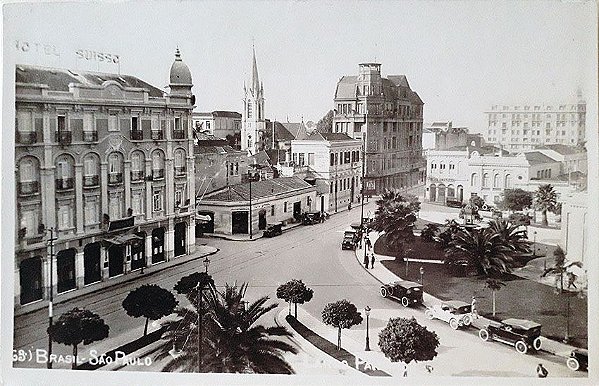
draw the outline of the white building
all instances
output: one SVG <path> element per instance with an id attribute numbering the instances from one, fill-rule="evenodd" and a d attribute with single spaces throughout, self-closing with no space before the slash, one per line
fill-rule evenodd
<path id="1" fill-rule="evenodd" d="M 192 113 L 193 127 L 196 132 L 212 135 L 221 138 L 226 138 L 226 137 L 241 133 L 241 125 L 242 117 L 240 113 L 231 111 L 215 111 L 211 112 L 196 112 Z"/>

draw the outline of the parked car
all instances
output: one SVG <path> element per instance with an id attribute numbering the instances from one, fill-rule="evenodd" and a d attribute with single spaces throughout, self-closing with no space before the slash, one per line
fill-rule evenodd
<path id="1" fill-rule="evenodd" d="M 461 208 L 463 205 L 462 201 L 454 198 L 447 198 L 446 201 L 446 206 L 451 207 L 457 208 Z"/>
<path id="2" fill-rule="evenodd" d="M 278 223 L 274 224 L 267 224 L 267 226 L 263 234 L 264 237 L 272 237 L 283 234 L 282 233 L 282 225 L 281 223 Z"/>
<path id="3" fill-rule="evenodd" d="M 354 229 L 349 229 L 344 232 L 344 236 L 342 242 L 342 250 L 348 249 L 353 250 L 355 250 L 357 244 L 359 239 L 358 236 L 357 231 Z"/>
<path id="4" fill-rule="evenodd" d="M 363 228 L 360 223 L 356 222 L 350 224 L 351 229 L 353 229 L 356 231 L 358 239 L 362 238 L 363 236 Z"/>
<path id="5" fill-rule="evenodd" d="M 508 220 L 510 222 L 517 225 L 522 225 L 527 226 L 531 224 L 531 217 L 524 213 L 517 212 L 509 215 Z"/>
<path id="6" fill-rule="evenodd" d="M 380 291 L 381 295 L 385 298 L 394 298 L 400 300 L 401 304 L 405 307 L 412 305 L 422 304 L 423 296 L 422 285 L 414 282 L 400 280 L 381 286 Z"/>
<path id="7" fill-rule="evenodd" d="M 434 305 L 425 311 L 425 315 L 430 319 L 439 319 L 449 323 L 450 327 L 454 329 L 464 326 L 468 326 L 472 323 L 473 317 L 471 311 L 472 309 L 471 304 L 460 301 L 447 301 L 440 304 Z"/>
<path id="8" fill-rule="evenodd" d="M 479 331 L 479 337 L 485 341 L 492 339 L 514 346 L 517 352 L 523 354 L 527 353 L 529 349 L 540 350 L 541 346 L 541 324 L 527 320 L 509 318 L 504 320 L 500 323 L 492 322 L 484 328 Z"/>
<path id="9" fill-rule="evenodd" d="M 302 223 L 304 225 L 311 225 L 319 223 L 323 221 L 323 217 L 321 212 L 320 211 L 316 211 L 314 212 L 307 212 L 303 214 Z"/>
<path id="10" fill-rule="evenodd" d="M 570 356 L 566 362 L 568 368 L 573 371 L 584 370 L 588 370 L 588 350 L 582 349 L 575 349 L 571 351 Z"/>

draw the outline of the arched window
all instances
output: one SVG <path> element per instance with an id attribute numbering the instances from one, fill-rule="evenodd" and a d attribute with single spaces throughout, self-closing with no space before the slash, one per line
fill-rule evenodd
<path id="1" fill-rule="evenodd" d="M 114 152 L 108 155 L 108 184 L 119 184 L 123 182 L 123 157 L 119 152 Z"/>
<path id="2" fill-rule="evenodd" d="M 512 188 L 513 184 L 512 180 L 512 176 L 509 174 L 508 173 L 505 177 L 505 188 Z"/>
<path id="3" fill-rule="evenodd" d="M 185 151 L 182 149 L 176 149 L 174 153 L 174 159 L 175 175 L 179 176 L 184 175 L 185 175 L 186 170 L 185 163 Z"/>
<path id="4" fill-rule="evenodd" d="M 158 178 L 164 178 L 164 153 L 160 150 L 155 150 L 152 154 L 152 161 L 153 175 L 155 179 Z"/>
<path id="5" fill-rule="evenodd" d="M 95 186 L 99 186 L 99 157 L 95 154 L 91 153 L 86 155 L 83 159 L 83 185 L 87 187 Z"/>
<path id="6" fill-rule="evenodd" d="M 484 173 L 482 182 L 482 186 L 484 187 L 488 187 L 490 182 L 490 178 L 488 173 Z"/>
<path id="7" fill-rule="evenodd" d="M 71 155 L 64 154 L 57 157 L 55 167 L 56 167 L 55 171 L 56 187 L 57 190 L 64 190 L 73 189 L 74 185 L 74 160 Z"/>
<path id="8" fill-rule="evenodd" d="M 19 193 L 22 195 L 35 193 L 39 192 L 39 163 L 37 159 L 33 157 L 25 157 L 20 160 L 18 167 L 19 177 Z"/>
<path id="9" fill-rule="evenodd" d="M 145 174 L 144 172 L 145 168 L 144 166 L 145 162 L 145 157 L 142 151 L 134 151 L 131 155 L 131 181 L 137 181 L 143 179 Z"/>
<path id="10" fill-rule="evenodd" d="M 496 188 L 500 187 L 500 178 L 499 174 L 495 174 L 494 177 L 493 183 L 493 187 Z"/>
<path id="11" fill-rule="evenodd" d="M 472 173 L 471 178 L 471 186 L 478 186 L 479 184 L 479 178 L 477 173 Z"/>

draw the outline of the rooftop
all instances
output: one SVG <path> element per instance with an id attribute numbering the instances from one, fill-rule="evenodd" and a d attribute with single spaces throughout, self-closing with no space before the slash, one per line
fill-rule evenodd
<path id="1" fill-rule="evenodd" d="M 311 140 L 334 141 L 343 141 L 354 140 L 350 137 L 345 133 L 338 133 L 324 132 L 322 133 L 318 132 L 314 132 L 306 139 Z"/>
<path id="2" fill-rule="evenodd" d="M 537 151 L 531 151 L 533 152 L 528 152 L 524 153 L 525 156 L 528 162 L 532 165 L 557 162 L 557 161 Z"/>
<path id="3" fill-rule="evenodd" d="M 551 145 L 546 145 L 539 147 L 536 148 L 539 149 L 549 149 L 555 151 L 560 154 L 563 155 L 570 155 L 580 153 L 584 151 L 573 146 L 569 146 L 561 144 L 549 144 Z"/>
<path id="4" fill-rule="evenodd" d="M 300 192 L 306 189 L 315 189 L 312 185 L 297 177 L 281 177 L 283 178 L 268 179 L 255 182 L 252 182 L 252 200 L 257 200 L 261 198 L 269 197 L 281 194 L 293 192 Z M 245 201 L 249 201 L 249 187 L 250 183 L 243 183 L 226 187 L 214 192 L 207 194 L 203 201 L 223 201 L 228 202 Z"/>

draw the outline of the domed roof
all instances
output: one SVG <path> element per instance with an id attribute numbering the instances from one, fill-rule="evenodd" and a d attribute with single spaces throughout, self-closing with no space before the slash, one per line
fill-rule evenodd
<path id="1" fill-rule="evenodd" d="M 182 61 L 180 52 L 177 47 L 175 55 L 175 60 L 171 66 L 170 75 L 170 84 L 187 85 L 192 86 L 192 78 L 191 73 L 189 69 L 186 64 Z"/>

